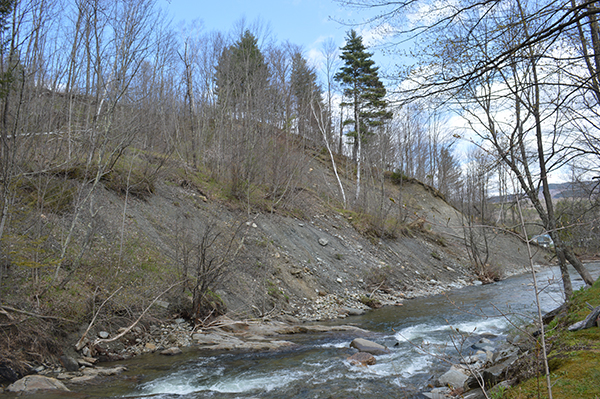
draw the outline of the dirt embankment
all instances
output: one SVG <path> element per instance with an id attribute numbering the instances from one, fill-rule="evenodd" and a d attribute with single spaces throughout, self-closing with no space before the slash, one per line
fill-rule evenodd
<path id="1" fill-rule="evenodd" d="M 360 299 L 373 298 L 383 303 L 393 303 L 405 297 L 428 295 L 477 282 L 480 276 L 473 266 L 464 238 L 465 231 L 473 231 L 476 237 L 472 242 L 487 259 L 490 276 L 502 277 L 524 270 L 528 263 L 526 246 L 519 238 L 496 229 L 464 228 L 461 214 L 440 197 L 432 194 L 431 190 L 419 183 L 406 183 L 402 189 L 404 219 L 391 238 L 364 231 L 360 214 L 325 207 L 310 190 L 301 192 L 296 202 L 304 204 L 302 219 L 272 213 L 237 210 L 222 204 L 194 188 L 168 184 L 161 185 L 153 196 L 145 201 L 135 200 L 127 208 L 126 221 L 142 240 L 172 258 L 183 255 L 182 241 L 188 240 L 188 246 L 199 245 L 207 225 L 219 231 L 237 231 L 237 238 L 244 238 L 225 254 L 215 254 L 216 260 L 225 259 L 230 264 L 214 285 L 232 315 L 239 318 L 277 316 L 303 320 L 315 320 L 344 316 L 350 308 L 366 308 Z M 101 209 L 121 208 L 119 197 L 106 192 Z M 103 212 L 104 226 L 118 226 L 122 215 Z M 535 263 L 544 263 L 546 254 L 539 251 L 535 256 Z M 191 262 L 187 266 L 191 269 L 197 266 Z"/>

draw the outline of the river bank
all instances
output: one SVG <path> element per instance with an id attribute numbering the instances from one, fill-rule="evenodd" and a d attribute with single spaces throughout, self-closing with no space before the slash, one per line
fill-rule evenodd
<path id="1" fill-rule="evenodd" d="M 235 384 L 245 385 L 246 373 L 255 373 L 265 379 L 271 363 L 284 361 L 292 376 L 304 375 L 306 366 L 314 369 L 309 373 L 330 373 L 339 390 L 351 389 L 338 378 L 352 376 L 370 385 L 374 376 L 378 380 L 373 389 L 388 392 L 388 379 L 397 390 L 400 385 L 413 392 L 417 392 L 435 382 L 430 375 L 441 376 L 449 369 L 446 363 L 440 364 L 431 358 L 431 352 L 449 344 L 448 332 L 456 328 L 465 333 L 472 340 L 495 336 L 494 340 L 500 342 L 507 339 L 508 321 L 503 317 L 489 313 L 494 309 L 485 301 L 508 304 L 514 313 L 522 313 L 524 308 L 519 304 L 529 303 L 531 297 L 522 296 L 531 287 L 527 276 L 509 278 L 493 285 L 467 287 L 441 295 L 402 300 L 402 305 L 390 306 L 358 316 L 347 315 L 342 319 L 317 324 L 257 320 L 241 322 L 225 319 L 203 329 L 193 327 L 182 320 L 175 320 L 167 324 L 158 324 L 151 334 L 143 334 L 135 338 L 141 340 L 123 353 L 113 348 L 114 353 L 126 354 L 135 360 L 122 360 L 117 363 L 132 368 L 116 379 L 135 379 L 126 391 L 147 392 L 182 392 L 182 387 L 160 388 L 135 389 L 150 382 L 135 376 L 147 374 L 139 364 L 153 363 L 164 364 L 169 369 L 178 364 L 194 364 L 202 359 L 212 359 L 224 375 L 210 377 L 224 384 L 240 365 L 234 359 L 239 358 L 258 366 L 258 371 L 246 371 L 235 379 L 243 379 Z M 392 349 L 389 355 L 377 356 L 377 365 L 362 369 L 348 365 L 345 359 L 351 355 L 349 343 L 359 335 Z M 94 374 L 93 369 L 100 369 L 99 365 L 79 365 L 81 369 L 71 374 L 62 373 L 61 378 L 76 391 L 88 391 L 108 377 L 99 372 L 95 380 L 85 376 Z M 211 392 L 210 386 L 190 382 L 192 387 L 186 388 L 184 397 L 205 397 L 191 392 Z M 552 294 L 545 299 L 544 310 L 551 310 L 559 289 L 546 289 L 545 294 Z M 162 351 L 179 345 L 184 353 L 175 356 L 159 355 Z M 542 268 L 538 274 L 544 281 L 555 277 L 552 269 Z M 282 394 L 281 387 L 271 389 L 260 397 L 275 397 Z M 57 376 L 58 369 L 47 368 L 39 373 Z M 300 383 L 295 377 L 283 384 L 294 386 Z M 86 377 L 88 382 L 67 382 L 80 377 Z M 477 315 L 465 319 L 464 312 L 472 313 L 477 308 Z M 152 379 L 169 378 L 161 372 Z M 452 355 L 444 351 L 444 357 L 452 361 Z M 114 367 L 116 363 L 103 363 L 103 367 Z M 248 391 L 254 396 L 259 386 Z M 465 308 L 456 313 L 459 302 Z M 208 369 L 203 372 L 210 376 L 213 371 Z M 320 360 L 305 361 L 315 356 Z M 241 388 L 222 388 L 227 391 Z M 340 308 L 347 303 L 336 304 Z"/>

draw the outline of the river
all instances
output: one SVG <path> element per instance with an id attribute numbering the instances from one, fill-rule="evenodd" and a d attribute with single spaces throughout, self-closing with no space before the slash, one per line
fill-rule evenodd
<path id="1" fill-rule="evenodd" d="M 421 391 L 436 377 L 449 368 L 448 361 L 456 360 L 457 350 L 468 353 L 470 345 L 483 335 L 503 340 L 514 326 L 530 320 L 537 314 L 531 274 L 523 274 L 486 286 L 471 286 L 442 295 L 406 300 L 402 306 L 386 307 L 366 314 L 323 324 L 352 324 L 374 333 L 367 338 L 390 347 L 390 354 L 377 356 L 377 365 L 366 367 L 353 366 L 345 359 L 353 353 L 348 347 L 354 336 L 340 334 L 298 335 L 284 338 L 300 344 L 296 349 L 274 353 L 207 353 L 193 348 L 173 358 L 156 355 L 145 355 L 125 363 L 130 369 L 119 381 L 111 381 L 110 385 L 86 386 L 75 397 L 149 397 L 162 399 L 237 398 L 422 398 Z M 536 275 L 541 289 L 542 312 L 550 311 L 560 304 L 562 295 L 559 269 L 541 267 Z M 586 265 L 596 279 L 600 273 L 600 263 Z M 579 277 L 572 274 L 575 289 L 583 285 Z"/>

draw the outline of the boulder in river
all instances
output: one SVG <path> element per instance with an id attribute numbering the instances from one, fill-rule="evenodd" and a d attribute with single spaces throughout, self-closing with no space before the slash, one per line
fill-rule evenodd
<path id="1" fill-rule="evenodd" d="M 374 356 L 372 354 L 364 352 L 358 352 L 348 358 L 348 360 L 351 364 L 356 365 L 360 365 L 365 366 L 374 365 L 376 364 L 376 360 Z"/>
<path id="2" fill-rule="evenodd" d="M 48 377 L 37 375 L 31 375 L 23 378 L 17 381 L 10 385 L 7 389 L 8 392 L 32 392 L 40 390 L 51 390 L 70 391 L 63 383 L 56 379 Z"/>
<path id="3" fill-rule="evenodd" d="M 463 388 L 464 385 L 468 378 L 468 375 L 461 369 L 453 366 L 445 373 L 439 377 L 438 381 L 441 386 L 448 386 L 454 388 Z"/>
<path id="4" fill-rule="evenodd" d="M 489 339 L 484 337 L 485 338 L 482 338 L 476 343 L 471 346 L 471 348 L 477 350 L 481 350 L 485 352 L 490 352 L 495 353 L 496 349 L 494 342 Z"/>
<path id="5" fill-rule="evenodd" d="M 480 377 L 483 381 L 486 387 L 491 387 L 501 382 L 506 373 L 507 370 L 518 360 L 518 356 L 516 354 L 509 357 L 503 361 L 481 371 L 480 373 Z M 466 383 L 467 387 L 471 388 L 475 388 L 479 387 L 480 383 L 474 376 L 470 376 Z"/>
<path id="6" fill-rule="evenodd" d="M 361 338 L 356 338 L 351 342 L 350 347 L 355 348 L 359 350 L 359 352 L 364 352 L 369 353 L 373 355 L 380 355 L 384 354 L 389 353 L 389 350 L 384 346 L 368 340 Z"/>

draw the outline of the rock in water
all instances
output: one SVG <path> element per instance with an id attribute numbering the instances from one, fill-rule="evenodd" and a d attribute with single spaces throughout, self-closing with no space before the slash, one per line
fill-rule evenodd
<path id="1" fill-rule="evenodd" d="M 389 353 L 389 350 L 385 347 L 377 343 L 360 338 L 358 338 L 353 340 L 350 346 L 359 350 L 359 352 L 364 352 L 369 353 L 373 355 L 380 355 L 384 354 Z"/>
<path id="2" fill-rule="evenodd" d="M 468 376 L 463 371 L 453 366 L 446 373 L 439 377 L 438 381 L 441 386 L 449 386 L 453 388 L 463 388 L 464 385 L 468 378 Z"/>
<path id="3" fill-rule="evenodd" d="M 357 309 L 348 307 L 344 307 L 342 310 L 348 314 L 350 316 L 354 316 L 363 315 L 367 312 L 365 310 L 361 309 Z"/>
<path id="4" fill-rule="evenodd" d="M 358 352 L 347 359 L 354 365 L 361 365 L 363 366 L 374 365 L 376 364 L 376 360 L 374 356 L 372 354 L 364 352 Z"/>
<path id="5" fill-rule="evenodd" d="M 171 356 L 178 355 L 182 353 L 182 351 L 180 348 L 176 347 L 171 347 L 169 348 L 164 350 L 159 353 L 162 355 Z"/>
<path id="6" fill-rule="evenodd" d="M 70 391 L 63 383 L 56 379 L 48 377 L 36 375 L 31 375 L 23 378 L 8 386 L 7 391 L 10 392 L 33 392 L 39 390 L 53 390 Z"/>

